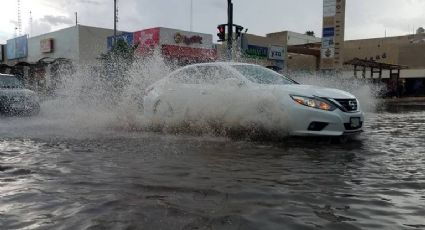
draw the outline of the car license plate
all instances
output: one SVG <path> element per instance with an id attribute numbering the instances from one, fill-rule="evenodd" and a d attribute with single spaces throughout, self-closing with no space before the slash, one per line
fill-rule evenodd
<path id="1" fill-rule="evenodd" d="M 358 117 L 354 117 L 350 118 L 350 124 L 352 128 L 356 128 L 360 127 L 360 118 Z"/>

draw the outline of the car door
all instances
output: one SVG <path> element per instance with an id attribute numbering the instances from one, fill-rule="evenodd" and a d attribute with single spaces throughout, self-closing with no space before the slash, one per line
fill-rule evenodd
<path id="1" fill-rule="evenodd" d="M 199 99 L 201 92 L 199 85 L 199 73 L 195 67 L 190 66 L 185 68 L 171 76 L 170 77 L 169 82 L 165 88 L 166 93 L 166 97 L 167 103 L 169 103 L 174 113 L 174 116 L 178 116 L 179 118 L 186 119 L 190 116 L 190 112 L 196 110 L 197 106 L 199 103 Z"/>
<path id="2" fill-rule="evenodd" d="M 204 116 L 211 119 L 220 119 L 233 108 L 234 110 L 238 105 L 238 97 L 240 100 L 240 93 L 243 89 L 239 85 L 242 81 L 239 76 L 226 68 L 226 66 L 216 65 L 205 65 L 203 66 L 198 66 L 198 71 L 200 74 L 200 85 L 201 95 L 198 99 L 202 102 L 199 109 Z"/>

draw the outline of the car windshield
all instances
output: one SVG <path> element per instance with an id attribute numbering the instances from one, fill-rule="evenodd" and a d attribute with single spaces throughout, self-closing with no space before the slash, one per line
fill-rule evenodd
<path id="1" fill-rule="evenodd" d="M 220 66 L 208 65 L 201 65 L 197 66 L 193 66 L 182 70 L 170 75 L 170 80 L 175 83 L 188 84 L 218 84 L 222 82 L 227 79 L 232 77 L 232 72 Z"/>
<path id="2" fill-rule="evenodd" d="M 23 88 L 23 87 L 21 83 L 16 77 L 12 76 L 0 76 L 0 88 Z"/>
<path id="3" fill-rule="evenodd" d="M 249 80 L 255 83 L 260 84 L 280 85 L 285 84 L 299 84 L 293 80 L 286 77 L 276 72 L 260 66 L 252 65 L 233 65 L 234 68 Z"/>

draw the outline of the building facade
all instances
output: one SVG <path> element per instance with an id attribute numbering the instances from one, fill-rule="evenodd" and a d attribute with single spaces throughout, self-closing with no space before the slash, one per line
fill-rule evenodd
<path id="1" fill-rule="evenodd" d="M 321 42 L 321 39 L 313 36 L 289 31 L 281 31 L 283 32 L 270 33 L 265 36 L 260 36 L 252 34 L 241 34 L 241 36 L 235 44 L 233 48 L 233 60 L 244 61 L 244 62 L 253 63 L 269 67 L 275 70 L 282 71 L 291 71 L 293 67 L 299 70 L 305 70 L 314 71 L 316 68 L 316 61 L 315 57 L 311 57 L 308 55 L 290 52 L 289 47 L 293 46 L 302 45 Z M 222 44 L 218 50 L 220 59 L 226 60 L 227 54 L 227 44 Z"/>

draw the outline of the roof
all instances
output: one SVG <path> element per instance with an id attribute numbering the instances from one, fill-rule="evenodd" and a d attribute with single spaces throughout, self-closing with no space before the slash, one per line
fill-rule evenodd
<path id="1" fill-rule="evenodd" d="M 397 69 L 405 69 L 409 68 L 407 66 L 391 64 L 386 63 L 382 63 L 374 61 L 367 60 L 356 58 L 352 59 L 352 60 L 344 62 L 345 65 L 350 65 L 366 67 L 373 68 L 390 70 Z"/>

